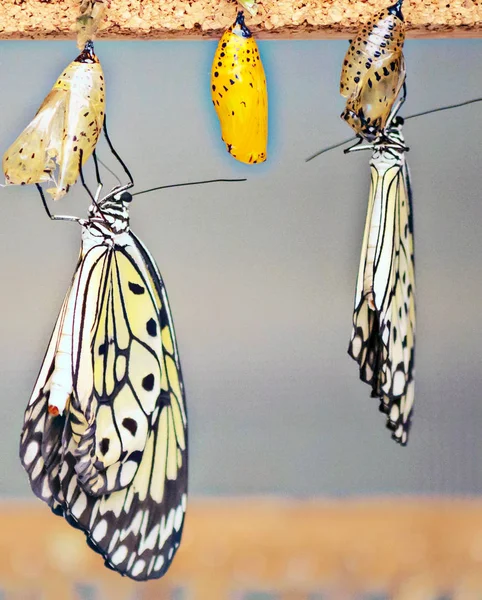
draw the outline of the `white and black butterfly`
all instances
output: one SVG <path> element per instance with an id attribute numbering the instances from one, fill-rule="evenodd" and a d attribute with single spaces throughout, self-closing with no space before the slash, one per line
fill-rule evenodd
<path id="1" fill-rule="evenodd" d="M 403 119 L 396 116 L 382 136 L 372 144 L 371 173 L 371 187 L 355 295 L 352 336 L 349 346 L 349 354 L 358 362 L 360 369 L 360 378 L 372 387 L 372 396 L 380 398 L 380 409 L 387 414 L 387 426 L 393 430 L 393 438 L 403 445 L 407 443 L 414 398 L 415 302 L 415 287 L 412 197 L 408 167 L 405 156 L 406 149 L 402 131 Z"/>
<path id="2" fill-rule="evenodd" d="M 82 228 L 82 243 L 79 260 L 56 324 L 34 389 L 26 410 L 20 445 L 20 456 L 35 494 L 49 505 L 56 514 L 65 516 L 69 523 L 85 532 L 89 545 L 103 556 L 107 566 L 136 580 L 159 578 L 167 571 L 181 540 L 187 501 L 187 419 L 184 389 L 176 341 L 167 295 L 159 270 L 148 250 L 130 230 L 128 209 L 132 196 L 128 191 L 133 182 L 113 189 L 107 196 L 100 198 L 100 185 L 87 219 L 63 218 L 78 221 Z"/>

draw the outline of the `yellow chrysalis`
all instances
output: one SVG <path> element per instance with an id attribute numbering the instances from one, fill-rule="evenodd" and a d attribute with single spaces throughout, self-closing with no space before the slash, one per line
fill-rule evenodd
<path id="1" fill-rule="evenodd" d="M 52 181 L 56 186 L 46 189 L 56 201 L 60 199 L 76 181 L 79 175 L 81 163 L 84 164 L 94 150 L 103 125 L 105 98 L 103 70 L 94 52 L 92 42 L 88 42 L 83 51 L 62 73 L 30 123 L 5 153 L 3 159 L 3 168 L 7 184 L 31 184 Z"/>
<path id="2" fill-rule="evenodd" d="M 402 0 L 377 14 L 365 25 L 360 29 L 352 41 L 344 59 L 340 83 L 340 93 L 348 99 L 345 110 L 341 116 L 358 134 L 370 140 L 374 140 L 385 127 L 395 101 L 405 80 L 406 73 L 403 52 L 403 45 L 405 37 L 405 25 L 401 10 Z"/>
<path id="3" fill-rule="evenodd" d="M 220 121 L 222 137 L 230 154 L 239 161 L 250 164 L 262 162 L 267 158 L 268 112 L 268 104 L 266 78 L 256 42 L 244 22 L 243 12 L 239 11 L 235 23 L 223 35 L 219 43 L 214 57 L 211 74 L 211 93 L 213 103 Z"/>

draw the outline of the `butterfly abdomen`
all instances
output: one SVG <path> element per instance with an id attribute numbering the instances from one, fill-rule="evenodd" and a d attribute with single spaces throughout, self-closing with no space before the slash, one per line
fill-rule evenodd
<path id="1" fill-rule="evenodd" d="M 262 162 L 267 159 L 268 107 L 266 78 L 256 42 L 245 24 L 242 11 L 240 11 L 234 24 L 223 35 L 218 45 L 213 62 L 211 76 L 211 89 L 212 101 L 220 121 L 222 137 L 230 154 L 239 161 L 250 164 Z"/>
<path id="2" fill-rule="evenodd" d="M 50 388 L 50 393 L 48 403 L 48 411 L 51 416 L 57 416 L 63 414 L 73 387 L 72 374 L 72 332 L 75 297 L 72 293 L 69 299 L 62 325 L 54 360 L 54 369 L 51 377 Z"/>

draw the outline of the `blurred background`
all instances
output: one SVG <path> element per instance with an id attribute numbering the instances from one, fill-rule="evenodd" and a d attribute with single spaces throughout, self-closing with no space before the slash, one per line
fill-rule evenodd
<path id="1" fill-rule="evenodd" d="M 78 225 L 48 221 L 35 188 L 8 188 L 1 190 L 0 271 L 2 275 L 0 355 L 0 549 L 4 558 L 0 573 L 0 597 L 97 600 L 108 598 L 299 600 L 334 598 L 482 598 L 482 501 L 477 500 L 482 488 L 482 299 L 481 170 L 482 103 L 409 121 L 405 125 L 414 194 L 417 305 L 416 402 L 409 446 L 402 449 L 393 442 L 367 386 L 359 381 L 357 365 L 346 354 L 351 328 L 354 289 L 369 189 L 369 152 L 345 156 L 337 149 L 305 164 L 311 153 L 349 137 L 350 129 L 338 118 L 344 105 L 337 86 L 347 41 L 269 41 L 259 43 L 269 87 L 270 135 L 267 163 L 249 167 L 233 161 L 224 148 L 210 96 L 209 77 L 216 41 L 196 42 L 98 42 L 95 47 L 106 75 L 108 127 L 113 143 L 133 173 L 137 191 L 159 185 L 220 177 L 248 177 L 248 182 L 169 190 L 140 196 L 131 207 L 131 224 L 158 262 L 169 292 L 187 389 L 190 426 L 190 498 L 184 542 L 169 574 L 160 583 L 137 585 L 107 571 L 81 536 L 34 499 L 18 458 L 18 441 L 24 412 L 79 251 L 80 233 Z M 402 115 L 482 96 L 482 40 L 407 40 L 408 97 Z M 3 153 L 32 117 L 62 69 L 78 54 L 74 42 L 1 42 L 0 142 Z M 78 186 L 53 209 L 58 213 L 85 216 L 89 201 Z M 115 167 L 104 142 L 98 155 Z"/>

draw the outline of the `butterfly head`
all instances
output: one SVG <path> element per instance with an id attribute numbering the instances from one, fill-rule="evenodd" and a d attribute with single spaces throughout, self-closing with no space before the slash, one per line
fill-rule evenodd
<path id="1" fill-rule="evenodd" d="M 129 206 L 132 200 L 132 194 L 123 186 L 114 188 L 110 193 L 101 198 L 96 197 L 89 209 L 89 223 L 101 229 L 105 235 L 115 235 L 129 230 Z"/>
<path id="2" fill-rule="evenodd" d="M 405 147 L 405 142 L 402 129 L 404 124 L 404 119 L 400 116 L 396 116 L 391 122 L 389 126 L 385 129 L 384 135 L 385 141 L 392 143 L 398 144 L 403 147 Z"/>
<path id="3" fill-rule="evenodd" d="M 113 196 L 114 200 L 118 203 L 121 203 L 127 207 L 131 203 L 133 198 L 132 194 L 129 191 L 125 190 L 124 191 L 115 193 Z"/>
<path id="4" fill-rule="evenodd" d="M 406 146 L 402 128 L 403 130 L 404 118 L 397 116 L 392 121 L 379 137 L 372 145 L 373 151 L 372 159 L 378 160 L 382 157 L 384 157 L 391 161 L 395 159 L 396 162 L 402 164 L 404 154 L 410 149 Z"/>

